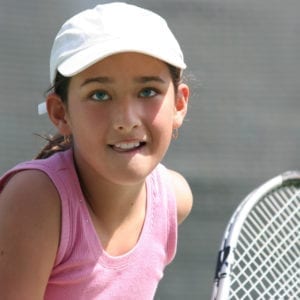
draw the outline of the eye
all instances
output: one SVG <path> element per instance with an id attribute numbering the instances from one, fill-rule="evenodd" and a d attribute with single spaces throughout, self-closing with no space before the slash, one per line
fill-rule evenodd
<path id="1" fill-rule="evenodd" d="M 145 98 L 150 98 L 155 96 L 159 93 L 158 92 L 156 89 L 152 88 L 145 88 L 140 92 L 139 96 L 140 94 L 140 97 Z"/>
<path id="2" fill-rule="evenodd" d="M 101 90 L 97 90 L 99 91 L 96 91 L 92 93 L 91 92 L 90 98 L 93 100 L 101 102 L 102 101 L 106 101 L 110 99 L 110 98 L 109 94 L 105 91 Z"/>

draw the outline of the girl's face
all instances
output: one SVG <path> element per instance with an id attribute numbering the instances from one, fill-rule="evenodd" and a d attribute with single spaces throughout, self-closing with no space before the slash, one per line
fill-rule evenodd
<path id="1" fill-rule="evenodd" d="M 65 122 L 64 135 L 66 130 L 73 135 L 75 160 L 81 175 L 94 176 L 119 184 L 129 184 L 142 181 L 155 167 L 161 161 L 169 146 L 172 136 L 173 129 L 180 127 L 186 112 L 188 96 L 188 86 L 180 84 L 176 95 L 169 70 L 165 63 L 150 56 L 134 53 L 123 53 L 111 56 L 99 62 L 72 78 L 69 85 L 68 104 L 65 110 Z"/>

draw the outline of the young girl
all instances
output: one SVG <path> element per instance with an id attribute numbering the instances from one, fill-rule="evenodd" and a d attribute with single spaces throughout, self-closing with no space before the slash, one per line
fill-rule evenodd
<path id="1" fill-rule="evenodd" d="M 46 107 L 50 119 L 60 133 L 45 148 L 35 160 L 19 164 L 0 178 L 0 287 L 1 299 L 31 299 L 153 299 L 159 281 L 162 277 L 165 266 L 173 260 L 176 251 L 177 227 L 189 214 L 192 204 L 192 195 L 188 183 L 180 174 L 164 167 L 160 162 L 164 156 L 174 135 L 182 123 L 187 111 L 189 88 L 181 82 L 182 71 L 185 67 L 182 51 L 163 18 L 154 13 L 135 6 L 122 3 L 102 4 L 76 15 L 64 24 L 55 38 L 50 58 L 50 77 L 53 87 L 47 96 Z"/>

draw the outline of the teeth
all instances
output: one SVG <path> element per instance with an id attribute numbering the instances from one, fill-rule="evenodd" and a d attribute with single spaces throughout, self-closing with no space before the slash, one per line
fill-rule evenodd
<path id="1" fill-rule="evenodd" d="M 140 144 L 139 142 L 133 142 L 131 143 L 121 143 L 115 144 L 115 147 L 120 149 L 125 150 L 133 149 L 141 145 Z"/>

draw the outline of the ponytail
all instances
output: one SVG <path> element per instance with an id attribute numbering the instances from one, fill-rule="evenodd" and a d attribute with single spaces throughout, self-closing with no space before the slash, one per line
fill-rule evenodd
<path id="1" fill-rule="evenodd" d="M 71 148 L 72 146 L 72 138 L 70 137 L 66 137 L 62 136 L 59 132 L 53 136 L 45 136 L 41 138 L 43 138 L 48 142 L 36 156 L 35 159 L 43 159 L 47 158 L 51 156 L 55 153 L 57 152 L 64 151 Z"/>

